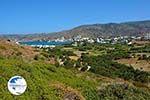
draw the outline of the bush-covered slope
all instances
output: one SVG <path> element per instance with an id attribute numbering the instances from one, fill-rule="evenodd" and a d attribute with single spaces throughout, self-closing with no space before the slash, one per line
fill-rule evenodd
<path id="1" fill-rule="evenodd" d="M 118 86 L 117 83 L 115 86 L 115 83 L 109 86 L 110 85 L 102 86 L 100 85 L 104 82 L 102 80 L 98 81 L 94 79 L 88 78 L 85 77 L 87 73 L 81 73 L 84 75 L 77 75 L 71 70 L 67 70 L 63 68 L 58 68 L 52 65 L 49 65 L 44 62 L 24 62 L 23 60 L 15 59 L 17 60 L 11 59 L 0 59 L 0 98 L 3 100 L 118 100 L 122 99 L 127 100 L 125 99 L 131 100 L 135 99 L 140 100 L 149 100 L 150 98 L 150 94 L 148 90 L 146 89 L 142 89 L 127 85 L 128 84 L 123 84 Z M 27 89 L 25 93 L 19 96 L 15 96 L 10 93 L 7 88 L 7 83 L 10 77 L 14 76 L 15 75 L 19 75 L 23 76 L 26 80 L 28 85 Z M 97 87 L 101 87 L 103 89 L 101 89 Z"/>
<path id="2" fill-rule="evenodd" d="M 14 100 L 12 99 L 21 100 L 60 100 L 66 98 L 71 98 L 68 100 L 92 100 L 90 99 L 95 100 L 97 99 L 96 89 L 96 85 L 97 83 L 93 81 L 86 80 L 82 77 L 78 77 L 71 71 L 67 70 L 63 68 L 56 68 L 55 66 L 46 64 L 47 63 L 41 62 L 32 62 L 32 63 L 21 61 L 23 60 L 16 59 L 18 60 L 6 59 L 8 60 L 1 59 L 0 62 L 0 98 L 3 100 Z M 28 85 L 26 92 L 23 95 L 19 96 L 15 96 L 11 95 L 7 89 L 7 83 L 9 79 L 10 78 L 15 75 L 19 75 L 23 76 L 26 80 Z M 77 98 L 79 99 L 74 99 Z"/>
<path id="3" fill-rule="evenodd" d="M 72 63 L 69 62 L 73 60 L 65 59 L 68 61 L 62 66 L 57 66 L 50 64 L 46 61 L 52 57 L 57 58 L 65 56 L 69 56 L 75 54 L 72 52 L 60 50 L 59 51 L 59 47 L 52 50 L 51 49 L 45 52 L 45 50 L 39 50 L 42 52 L 35 52 L 33 48 L 29 49 L 23 46 L 24 47 L 14 44 L 8 42 L 4 43 L 0 42 L 1 46 L 0 51 L 1 49 L 0 58 L 0 100 L 128 100 L 150 100 L 150 91 L 147 85 L 149 82 L 149 76 L 148 72 L 144 72 L 135 70 L 124 65 L 121 65 L 117 63 L 112 62 L 112 59 L 124 57 L 128 57 L 128 54 L 120 50 L 120 52 L 113 51 L 112 55 L 110 56 L 108 51 L 108 55 L 105 54 L 100 56 L 89 56 L 83 53 L 80 58 L 83 58 L 78 60 L 83 62 L 81 63 L 87 63 L 91 65 L 91 69 L 87 72 L 88 71 L 78 71 L 77 68 L 73 67 Z M 10 93 L 7 88 L 7 83 L 10 78 L 15 75 L 19 75 L 22 76 L 26 79 L 28 87 L 25 93 L 19 96 L 15 96 Z M 29 58 L 24 55 L 25 53 L 30 55 L 31 52 L 25 52 L 29 50 L 33 50 L 33 54 L 38 53 L 39 56 L 43 55 L 46 59 L 35 59 L 35 56 L 29 56 Z M 18 50 L 21 52 L 21 55 L 8 55 L 4 52 L 14 52 Z M 93 43 L 92 48 L 102 49 L 102 46 L 97 45 Z M 141 83 L 134 83 L 133 81 Z M 116 47 L 120 48 L 122 47 L 118 46 Z M 142 84 L 145 82 L 147 84 Z M 1 54 L 5 53 L 5 55 Z"/>

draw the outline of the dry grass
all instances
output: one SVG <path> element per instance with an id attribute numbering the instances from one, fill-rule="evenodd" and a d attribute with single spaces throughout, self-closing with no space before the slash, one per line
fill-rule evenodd
<path id="1" fill-rule="evenodd" d="M 9 57 L 14 55 L 21 56 L 27 58 L 32 58 L 37 54 L 39 54 L 39 52 L 35 52 L 37 51 L 33 48 L 26 46 L 21 46 L 16 44 L 15 42 L 11 41 L 4 40 L 0 40 L 0 56 Z"/>
<path id="2" fill-rule="evenodd" d="M 78 61 L 77 60 L 81 57 L 75 56 L 69 56 L 70 59 Z"/>
<path id="3" fill-rule="evenodd" d="M 138 58 L 131 58 L 127 59 L 120 59 L 115 61 L 122 64 L 125 64 L 129 66 L 131 66 L 129 65 L 133 66 L 133 68 L 138 69 L 144 71 L 150 71 L 150 61 L 142 60 L 138 60 Z"/>
<path id="4" fill-rule="evenodd" d="M 146 44 L 150 44 L 150 41 L 145 41 L 133 40 L 135 41 L 131 41 L 135 44 L 141 45 Z"/>
<path id="5" fill-rule="evenodd" d="M 56 89 L 58 94 L 56 94 L 63 98 L 63 100 L 85 100 L 85 99 L 78 90 L 77 90 L 65 85 L 65 84 L 55 81 L 51 82 L 50 81 L 50 86 L 55 88 Z"/>

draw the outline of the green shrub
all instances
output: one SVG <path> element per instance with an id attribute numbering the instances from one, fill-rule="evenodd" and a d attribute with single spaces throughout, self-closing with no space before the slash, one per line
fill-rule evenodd
<path id="1" fill-rule="evenodd" d="M 150 92 L 148 92 L 148 90 L 136 88 L 137 87 L 130 86 L 126 84 L 116 84 L 112 85 L 109 85 L 107 86 L 103 89 L 99 90 L 99 96 L 100 100 L 149 100 L 150 98 Z"/>

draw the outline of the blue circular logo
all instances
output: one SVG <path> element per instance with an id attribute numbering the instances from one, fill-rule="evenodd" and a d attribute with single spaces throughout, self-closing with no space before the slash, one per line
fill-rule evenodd
<path id="1" fill-rule="evenodd" d="M 12 76 L 8 82 L 8 89 L 12 94 L 16 95 L 20 95 L 24 93 L 27 87 L 27 84 L 24 78 L 20 76 L 13 76 L 13 78 Z"/>

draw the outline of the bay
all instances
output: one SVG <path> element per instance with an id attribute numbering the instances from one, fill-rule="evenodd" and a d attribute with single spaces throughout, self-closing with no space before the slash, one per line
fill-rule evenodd
<path id="1" fill-rule="evenodd" d="M 62 45 L 72 43 L 68 41 L 63 42 L 57 41 L 21 41 L 23 42 L 18 42 L 19 44 L 28 45 Z"/>

